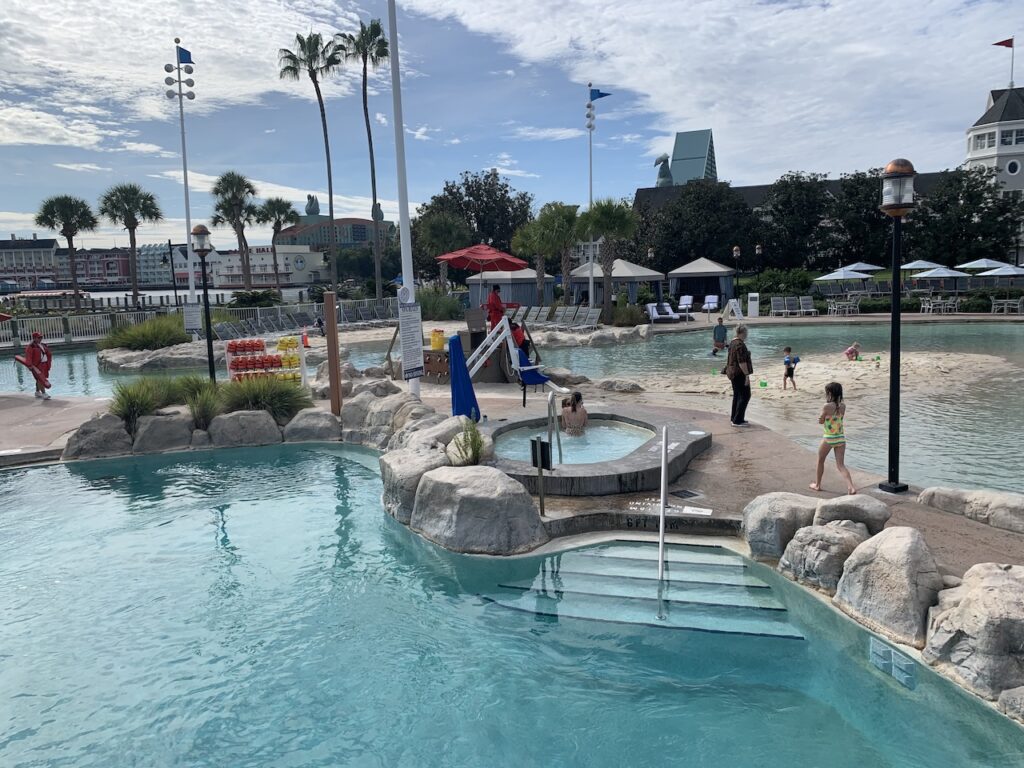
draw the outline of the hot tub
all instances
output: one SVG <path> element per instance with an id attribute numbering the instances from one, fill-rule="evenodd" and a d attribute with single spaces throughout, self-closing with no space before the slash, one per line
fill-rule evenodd
<path id="1" fill-rule="evenodd" d="M 628 455 L 656 436 L 650 429 L 614 420 L 595 420 L 581 436 L 573 437 L 561 434 L 562 464 L 586 464 L 612 460 Z M 498 457 L 513 460 L 530 461 L 530 440 L 538 436 L 548 437 L 543 424 L 538 427 L 520 427 L 500 434 L 495 441 L 495 452 Z M 552 460 L 558 461 L 557 443 L 553 437 Z"/>

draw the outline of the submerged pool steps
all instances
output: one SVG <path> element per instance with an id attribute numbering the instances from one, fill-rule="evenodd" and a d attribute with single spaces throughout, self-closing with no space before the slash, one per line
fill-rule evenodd
<path id="1" fill-rule="evenodd" d="M 542 616 L 645 625 L 661 628 L 803 640 L 803 634 L 788 621 L 788 613 L 769 585 L 746 572 L 744 559 L 719 547 L 668 546 L 665 555 L 665 580 L 660 586 L 656 574 L 658 549 L 655 543 L 634 542 L 607 544 L 546 557 L 539 572 L 529 579 L 503 581 L 481 597 L 502 607 Z"/>

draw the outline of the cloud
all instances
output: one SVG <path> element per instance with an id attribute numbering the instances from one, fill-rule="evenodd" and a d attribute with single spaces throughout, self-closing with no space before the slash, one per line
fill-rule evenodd
<path id="1" fill-rule="evenodd" d="M 276 129 L 271 128 L 273 129 L 266 129 L 262 132 L 265 134 L 271 134 L 276 133 Z"/>
<path id="2" fill-rule="evenodd" d="M 526 140 L 559 141 L 581 137 L 585 135 L 585 130 L 577 128 L 541 128 L 529 126 L 522 126 L 515 129 L 511 138 Z"/>
<path id="3" fill-rule="evenodd" d="M 616 135 L 611 137 L 612 140 L 617 140 L 625 144 L 632 144 L 639 143 L 643 137 L 641 134 L 633 133 L 628 133 L 626 134 Z"/>
<path id="4" fill-rule="evenodd" d="M 405 132 L 413 137 L 413 139 L 421 141 L 427 141 L 431 140 L 430 133 L 435 133 L 441 130 L 438 128 L 432 128 L 425 124 L 414 130 L 407 127 L 405 128 Z"/>
<path id="5" fill-rule="evenodd" d="M 60 168 L 72 171 L 81 172 L 90 172 L 111 171 L 111 167 L 105 167 L 90 163 L 53 163 L 54 167 Z"/>
<path id="6" fill-rule="evenodd" d="M 458 145 L 462 143 L 462 139 L 455 137 L 445 141 L 445 144 L 452 145 Z"/>
<path id="7" fill-rule="evenodd" d="M 504 70 L 493 70 L 489 72 L 490 75 L 497 76 L 502 76 L 510 78 L 514 78 L 517 74 L 515 70 L 511 69 L 506 69 Z"/>
<path id="8" fill-rule="evenodd" d="M 125 141 L 118 147 L 108 151 L 130 152 L 134 153 L 147 154 L 157 157 L 164 158 L 177 157 L 178 153 L 166 150 L 157 144 L 142 142 Z"/>
<path id="9" fill-rule="evenodd" d="M 381 112 L 376 112 L 374 116 L 375 121 L 379 124 L 386 127 L 389 123 L 387 116 Z"/>
<path id="10" fill-rule="evenodd" d="M 485 166 L 483 170 L 496 170 L 499 174 L 511 177 L 528 178 L 540 178 L 539 174 L 526 171 L 517 167 L 519 162 L 513 158 L 508 152 L 499 152 L 493 164 L 488 166 Z"/>
<path id="11" fill-rule="evenodd" d="M 52 113 L 37 108 L 0 100 L 0 145 L 59 145 L 87 149 L 97 149 L 109 138 L 124 135 L 125 131 L 104 128 L 89 120 Z"/>
<path id="12" fill-rule="evenodd" d="M 0 211 L 0 231 L 28 238 L 34 233 L 39 237 L 56 239 L 63 244 L 63 239 L 57 233 L 38 227 L 34 221 L 35 213 L 27 212 Z M 184 218 L 167 218 L 155 224 L 141 224 L 138 231 L 138 244 L 165 243 L 169 239 L 179 242 L 183 240 L 186 229 Z M 82 232 L 74 239 L 78 247 L 108 247 L 116 244 L 122 246 L 127 246 L 127 237 L 123 227 L 111 224 L 104 219 L 100 219 L 98 228 L 93 232 Z M 254 227 L 251 232 L 247 228 L 247 234 L 252 244 L 269 243 L 272 233 L 269 228 Z"/>

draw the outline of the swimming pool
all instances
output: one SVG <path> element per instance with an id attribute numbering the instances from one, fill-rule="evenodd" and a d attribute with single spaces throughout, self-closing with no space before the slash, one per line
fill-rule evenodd
<path id="1" fill-rule="evenodd" d="M 592 421 L 582 436 L 571 437 L 561 433 L 563 464 L 580 464 L 607 461 L 627 455 L 655 436 L 651 430 L 620 422 Z M 495 439 L 495 452 L 498 457 L 529 462 L 531 454 L 530 440 L 540 435 L 547 439 L 545 427 L 524 427 L 502 433 Z M 552 462 L 558 463 L 557 446 L 552 438 Z"/>
<path id="2" fill-rule="evenodd" d="M 0 542 L 0 764 L 87 768 L 116 765 L 207 766 L 657 766 L 672 765 L 786 767 L 1024 766 L 1023 730 L 922 667 L 910 692 L 867 665 L 867 633 L 769 570 L 721 551 L 681 555 L 672 577 L 701 572 L 710 583 L 672 597 L 670 625 L 708 621 L 708 600 L 732 605 L 702 631 L 658 627 L 648 594 L 640 605 L 612 597 L 612 622 L 576 618 L 594 599 L 577 595 L 582 561 L 611 555 L 583 584 L 649 589 L 652 562 L 632 562 L 633 544 L 595 546 L 548 558 L 492 559 L 453 555 L 431 546 L 382 513 L 375 457 L 350 447 L 295 445 L 69 464 L 0 473 Z M 759 632 L 774 623 L 804 639 Z M 513 588 L 518 605 L 493 602 Z"/>

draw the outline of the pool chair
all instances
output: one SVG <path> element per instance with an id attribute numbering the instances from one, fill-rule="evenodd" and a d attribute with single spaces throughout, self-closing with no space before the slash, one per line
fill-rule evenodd
<path id="1" fill-rule="evenodd" d="M 770 316 L 774 317 L 779 316 L 787 316 L 787 311 L 783 297 L 772 296 L 770 301 L 771 305 Z"/>
<path id="2" fill-rule="evenodd" d="M 790 297 L 785 297 L 785 306 L 787 315 L 794 316 L 799 316 L 801 313 L 801 309 L 798 297 L 792 296 Z"/>
<path id="3" fill-rule="evenodd" d="M 668 318 L 668 322 L 680 322 L 683 318 L 678 314 L 672 311 L 670 304 L 666 302 L 663 302 L 657 306 L 661 318 Z"/>
<path id="4" fill-rule="evenodd" d="M 573 325 L 578 315 L 583 313 L 587 310 L 577 306 L 568 307 L 561 323 L 551 326 L 555 330 L 569 330 Z"/>
<path id="5" fill-rule="evenodd" d="M 814 305 L 813 298 L 810 296 L 799 296 L 800 310 L 801 315 L 817 316 L 819 313 L 817 309 Z"/>
<path id="6" fill-rule="evenodd" d="M 708 321 L 710 321 L 710 313 L 719 311 L 719 297 L 716 295 L 706 295 L 701 310 L 706 313 Z"/>
<path id="7" fill-rule="evenodd" d="M 690 317 L 693 307 L 693 295 L 685 295 L 680 297 L 678 304 L 678 312 L 682 315 L 683 319 L 693 319 Z"/>
<path id="8" fill-rule="evenodd" d="M 557 386 L 546 376 L 540 372 L 541 366 L 533 365 L 526 353 L 518 348 L 519 361 L 518 376 L 522 390 L 523 407 L 526 407 L 527 386 L 533 386 L 535 392 L 537 387 L 546 386 L 561 394 L 569 394 L 571 390 Z"/>

